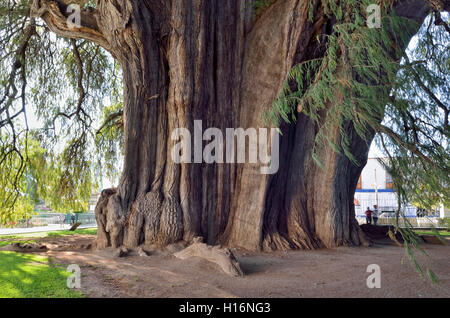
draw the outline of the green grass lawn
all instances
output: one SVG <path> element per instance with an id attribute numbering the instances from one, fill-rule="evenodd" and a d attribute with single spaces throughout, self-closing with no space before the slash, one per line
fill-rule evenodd
<path id="1" fill-rule="evenodd" d="M 29 238 L 35 238 L 52 237 L 56 237 L 72 235 L 95 235 L 97 234 L 97 230 L 96 228 L 92 228 L 90 229 L 81 229 L 73 231 L 66 230 L 56 231 L 44 232 L 28 233 L 12 235 L 8 235 L 0 236 L 0 240 L 10 239 Z"/>
<path id="2" fill-rule="evenodd" d="M 5 251 L 0 251 L 0 298 L 65 298 L 84 297 L 81 293 L 67 287 L 67 279 L 71 273 L 67 272 L 65 266 L 59 266 L 51 263 L 49 258 L 44 256 Z M 85 234 L 96 235 L 98 229 L 82 229 L 74 231 L 58 231 L 0 236 L 0 247 L 15 243 L 36 243 L 35 239 L 47 237 L 56 237 Z"/>
<path id="3" fill-rule="evenodd" d="M 67 288 L 67 279 L 71 274 L 62 266 L 58 266 L 51 264 L 48 257 L 36 255 L 12 252 L 0 251 L 0 298 L 79 298 L 84 296 L 78 291 Z"/>
<path id="4" fill-rule="evenodd" d="M 421 231 L 419 230 L 414 232 L 416 232 L 416 234 L 421 235 L 436 235 L 436 233 L 432 231 Z M 450 236 L 450 232 L 448 231 L 438 231 L 439 235 L 444 237 L 448 237 Z"/>
<path id="5" fill-rule="evenodd" d="M 91 229 L 81 229 L 73 231 L 66 230 L 60 231 L 47 232 L 47 236 L 50 237 L 68 236 L 71 235 L 97 235 L 97 229 L 95 228 Z"/>

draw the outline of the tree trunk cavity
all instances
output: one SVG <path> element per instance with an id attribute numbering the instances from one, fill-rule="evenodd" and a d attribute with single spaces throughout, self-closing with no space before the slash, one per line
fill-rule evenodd
<path id="1" fill-rule="evenodd" d="M 171 157 L 171 151 L 177 142 L 170 138 L 175 128 L 185 128 L 194 133 L 194 120 L 201 120 L 204 128 L 217 127 L 224 133 L 226 128 L 262 128 L 268 126 L 261 118 L 279 94 L 290 70 L 295 64 L 324 54 L 323 44 L 317 42 L 317 36 L 329 31 L 329 21 L 325 20 L 318 0 L 314 5 L 314 21 L 308 19 L 310 1 L 290 0 L 277 0 L 255 20 L 250 2 L 245 0 L 209 0 L 137 1 L 112 0 L 99 2 L 98 24 L 113 55 L 122 65 L 124 82 L 124 108 L 125 154 L 123 172 L 117 188 L 104 190 L 96 208 L 98 228 L 97 247 L 135 247 L 143 244 L 164 246 L 182 240 L 189 241 L 202 236 L 209 245 L 219 244 L 251 250 L 306 249 L 344 245 L 360 245 L 364 239 L 355 218 L 353 199 L 358 178 L 367 160 L 370 144 L 359 137 L 349 122 L 347 127 L 353 153 L 362 165 L 358 166 L 326 146 L 321 154 L 326 170 L 314 164 L 311 154 L 318 128 L 308 117 L 301 114 L 295 124 L 282 126 L 279 173 L 272 175 L 260 174 L 260 164 L 175 164 Z M 338 129 L 332 135 L 338 140 Z"/>

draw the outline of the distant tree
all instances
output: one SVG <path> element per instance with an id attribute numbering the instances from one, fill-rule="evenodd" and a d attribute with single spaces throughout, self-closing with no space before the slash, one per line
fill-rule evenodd
<path id="1" fill-rule="evenodd" d="M 92 170 L 88 167 L 75 171 L 70 167 L 64 167 L 64 153 L 56 156 L 42 148 L 32 132 L 26 137 L 20 139 L 16 145 L 18 151 L 6 158 L 7 164 L 0 166 L 0 181 L 3 186 L 0 189 L 0 224 L 6 224 L 11 221 L 16 221 L 33 216 L 35 205 L 42 201 L 51 206 L 54 211 L 62 212 L 77 211 L 88 211 L 88 202 L 92 189 L 95 185 L 91 174 Z M 67 191 L 68 187 L 75 191 Z"/>

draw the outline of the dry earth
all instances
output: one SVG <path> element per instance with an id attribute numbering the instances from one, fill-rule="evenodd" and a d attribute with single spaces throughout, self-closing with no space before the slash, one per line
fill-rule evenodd
<path id="1" fill-rule="evenodd" d="M 78 236 L 37 239 L 38 243 L 46 244 L 50 250 L 36 252 L 51 257 L 52 261 L 59 264 L 78 264 L 81 268 L 82 275 L 81 279 L 82 291 L 87 297 L 257 297 L 385 297 L 450 297 L 450 246 L 423 244 L 430 257 L 426 258 L 416 253 L 421 264 L 428 264 L 442 282 L 440 287 L 424 281 L 417 273 L 408 260 L 404 250 L 387 240 L 380 240 L 371 248 L 351 248 L 347 247 L 314 251 L 296 251 L 269 253 L 246 253 L 242 251 L 234 250 L 246 277 L 232 277 L 225 275 L 217 265 L 198 258 L 183 260 L 175 258 L 171 253 L 175 250 L 154 251 L 147 257 L 140 256 L 135 252 L 124 258 L 114 257 L 115 251 L 111 249 L 103 250 L 90 250 L 86 248 L 96 237 L 87 235 Z M 366 267 L 371 264 L 378 264 L 381 268 L 381 289 L 369 289 L 365 283 L 369 274 Z"/>

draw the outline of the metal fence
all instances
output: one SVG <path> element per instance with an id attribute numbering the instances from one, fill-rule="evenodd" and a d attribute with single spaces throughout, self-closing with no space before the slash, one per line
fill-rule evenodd
<path id="1" fill-rule="evenodd" d="M 97 225 L 94 213 L 88 212 L 86 213 L 74 213 L 72 218 L 72 214 L 56 213 L 41 213 L 37 215 L 33 216 L 29 219 L 24 219 L 9 225 L 6 227 L 20 228 L 24 228 L 44 226 L 55 225 L 69 225 L 73 224 L 77 222 L 81 222 L 83 226 L 90 225 L 95 226 Z"/>
<path id="2" fill-rule="evenodd" d="M 405 218 L 399 218 L 399 227 L 406 227 L 407 225 L 411 226 L 415 228 L 430 228 L 434 227 L 438 228 L 441 227 L 445 227 L 440 218 L 436 217 L 407 217 L 405 222 Z M 395 217 L 379 217 L 376 225 L 395 225 Z M 366 224 L 366 218 L 358 216 L 356 218 L 359 224 Z"/>

